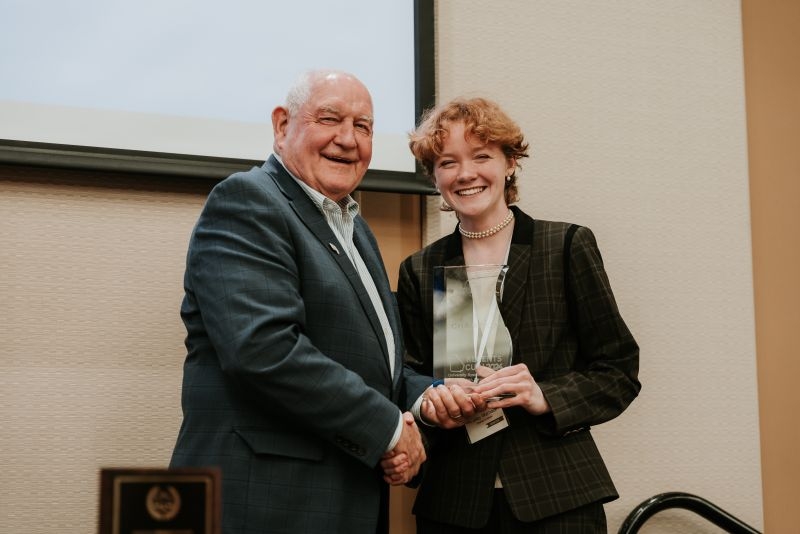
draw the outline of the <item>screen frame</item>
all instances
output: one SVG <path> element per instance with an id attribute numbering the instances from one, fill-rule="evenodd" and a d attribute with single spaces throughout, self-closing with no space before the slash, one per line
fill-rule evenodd
<path id="1" fill-rule="evenodd" d="M 0 139 L 0 163 L 77 170 L 108 171 L 155 175 L 165 178 L 188 178 L 215 183 L 236 172 L 262 165 L 263 161 L 243 159 L 135 150 L 5 139 Z M 425 110 L 435 104 L 434 6 L 432 0 L 414 0 L 414 19 L 415 125 Z M 369 169 L 358 188 L 363 191 L 370 191 L 427 194 L 437 194 L 431 181 L 417 164 L 415 172 L 409 172 Z"/>

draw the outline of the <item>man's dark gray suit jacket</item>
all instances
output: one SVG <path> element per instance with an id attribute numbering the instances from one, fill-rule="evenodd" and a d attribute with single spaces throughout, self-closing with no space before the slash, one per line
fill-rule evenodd
<path id="1" fill-rule="evenodd" d="M 360 216 L 355 221 L 354 242 L 375 281 L 394 333 L 395 353 L 390 355 L 374 308 L 354 266 L 317 207 L 273 156 L 260 168 L 232 175 L 213 189 L 194 229 L 188 250 L 184 300 L 180 311 L 187 330 L 182 398 L 183 420 L 170 466 L 218 466 L 222 469 L 223 532 L 375 533 L 383 481 L 376 467 L 399 423 L 398 405 L 405 409 L 431 381 L 403 368 L 401 331 L 398 313 L 374 236 Z M 395 377 L 390 376 L 389 356 L 395 360 Z"/>

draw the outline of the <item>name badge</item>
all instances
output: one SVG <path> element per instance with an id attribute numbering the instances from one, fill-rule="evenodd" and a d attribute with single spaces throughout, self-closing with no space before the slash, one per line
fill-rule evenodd
<path id="1" fill-rule="evenodd" d="M 465 425 L 469 442 L 473 444 L 509 426 L 508 421 L 502 409 L 498 408 L 496 409 L 488 410 L 478 415 L 471 421 Z"/>

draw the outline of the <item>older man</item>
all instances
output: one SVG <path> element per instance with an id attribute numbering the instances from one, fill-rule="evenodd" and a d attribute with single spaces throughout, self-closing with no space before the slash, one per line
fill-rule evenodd
<path id="1" fill-rule="evenodd" d="M 274 153 L 262 167 L 228 177 L 213 189 L 196 225 L 188 250 L 181 315 L 187 330 L 182 401 L 184 417 L 170 466 L 220 466 L 223 478 L 223 530 L 227 533 L 373 533 L 387 531 L 386 508 L 387 483 L 402 484 L 415 474 L 425 458 L 419 432 L 409 412 L 401 413 L 431 381 L 403 368 L 401 335 L 397 310 L 376 242 L 351 195 L 365 174 L 372 155 L 373 111 L 369 90 L 353 75 L 335 71 L 317 71 L 306 74 L 289 93 L 285 104 L 273 110 Z"/>

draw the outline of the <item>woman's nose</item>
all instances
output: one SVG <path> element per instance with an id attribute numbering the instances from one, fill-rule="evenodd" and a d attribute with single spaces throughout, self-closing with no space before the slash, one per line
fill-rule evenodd
<path id="1" fill-rule="evenodd" d="M 471 162 L 467 162 L 460 167 L 458 175 L 458 179 L 461 181 L 465 181 L 473 179 L 477 176 L 477 171 L 475 166 Z"/>

